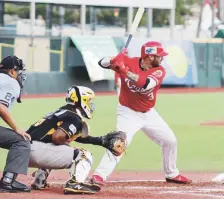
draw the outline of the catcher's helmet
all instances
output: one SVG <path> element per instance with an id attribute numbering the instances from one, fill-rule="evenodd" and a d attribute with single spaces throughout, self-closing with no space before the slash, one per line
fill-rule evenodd
<path id="1" fill-rule="evenodd" d="M 94 105 L 91 101 L 95 96 L 94 91 L 89 88 L 82 86 L 76 86 L 72 85 L 68 90 L 66 97 L 66 103 L 68 104 L 75 105 L 76 107 L 81 109 L 81 113 L 83 117 L 90 119 L 92 118 L 93 112 L 95 110 L 95 106 Z"/>
<path id="2" fill-rule="evenodd" d="M 159 56 L 161 57 L 169 55 L 167 54 L 169 53 L 165 52 L 163 48 L 161 43 L 159 43 L 161 42 L 152 41 L 145 43 L 141 48 L 141 58 L 143 58 L 143 59 L 148 56 L 151 55 Z"/>

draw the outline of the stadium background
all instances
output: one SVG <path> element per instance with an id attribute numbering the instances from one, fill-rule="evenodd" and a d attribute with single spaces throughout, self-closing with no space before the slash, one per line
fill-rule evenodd
<path id="1" fill-rule="evenodd" d="M 104 1 L 115 3 L 110 6 L 88 5 L 88 0 L 84 6 L 77 0 L 69 4 L 65 4 L 70 0 L 65 0 L 63 4 L 57 4 L 57 0 L 48 5 L 47 1 L 36 1 L 36 13 L 30 12 L 34 4 L 28 0 L 0 1 L 0 58 L 9 55 L 14 54 L 24 59 L 29 72 L 24 91 L 23 104 L 16 104 L 11 112 L 21 127 L 26 129 L 45 114 L 54 110 L 64 104 L 64 94 L 69 86 L 73 84 L 89 86 L 96 91 L 96 110 L 93 120 L 89 121 L 92 135 L 103 135 L 116 127 L 116 107 L 118 99 L 115 93 L 114 72 L 101 69 L 96 62 L 103 56 L 112 56 L 119 52 L 125 43 L 130 25 L 137 8 L 133 1 L 122 1 L 134 4 L 120 7 L 116 1 Z M 223 171 L 224 167 L 223 141 L 224 109 L 223 103 L 224 69 L 223 61 L 224 57 L 223 28 L 222 24 L 223 18 L 223 2 L 215 2 L 214 7 L 210 1 L 185 0 L 169 1 L 165 0 L 155 1 L 144 1 L 147 9 L 135 36 L 131 42 L 129 49 L 129 56 L 139 56 L 141 44 L 151 39 L 160 40 L 170 54 L 164 61 L 164 65 L 167 71 L 167 75 L 160 90 L 156 107 L 158 111 L 174 131 L 178 140 L 178 166 L 180 170 L 194 180 L 209 180 L 218 173 Z M 132 179 L 142 176 L 141 180 L 163 179 L 161 164 L 161 152 L 159 147 L 146 138 L 140 131 L 135 137 L 124 158 L 119 165 L 111 179 Z M 201 198 L 215 198 L 214 194 L 210 197 L 206 191 L 196 192 L 194 188 L 191 192 L 184 192 L 182 188 L 169 198 L 185 193 L 191 199 L 200 198 L 197 194 L 206 194 Z M 78 145 L 87 148 L 93 153 L 94 159 L 93 169 L 97 166 L 104 152 L 104 148 Z M 0 167 L 2 171 L 5 161 L 6 151 L 0 150 Z M 69 13 L 73 16 L 71 24 L 64 24 Z M 33 198 L 41 197 L 41 193 L 34 193 Z M 64 180 L 67 176 L 66 171 L 60 179 Z M 132 195 L 132 198 L 143 198 L 143 196 Z M 112 14 L 111 18 L 107 16 L 105 10 Z M 129 176 L 124 177 L 121 172 L 126 172 Z M 165 193 L 163 185 L 158 185 Z M 49 192 L 49 198 L 52 197 L 53 192 Z M 53 181 L 59 178 L 51 177 Z M 112 22 L 104 21 L 109 18 Z M 54 195 L 55 198 L 61 195 Z M 83 16 L 83 12 L 88 14 Z M 134 171 L 136 175 L 130 173 Z"/>

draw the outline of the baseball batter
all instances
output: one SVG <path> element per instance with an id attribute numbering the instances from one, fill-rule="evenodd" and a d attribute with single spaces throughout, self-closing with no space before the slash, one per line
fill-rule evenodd
<path id="1" fill-rule="evenodd" d="M 154 108 L 156 102 L 157 92 L 165 76 L 166 72 L 164 68 L 160 65 L 164 56 L 169 55 L 164 50 L 162 46 L 159 42 L 151 41 L 141 46 L 141 57 L 136 57 L 130 58 L 125 55 L 127 50 L 125 49 L 114 58 L 105 57 L 99 61 L 99 65 L 104 68 L 114 70 L 120 74 L 121 82 L 121 88 L 119 98 L 119 102 L 117 110 L 117 129 L 127 133 L 127 142 L 130 144 L 136 132 L 141 130 L 153 141 L 161 146 L 163 157 L 163 168 L 165 173 L 165 177 L 167 182 L 188 184 L 192 181 L 179 174 L 179 171 L 176 166 L 177 152 L 177 141 L 173 132 L 157 112 Z M 93 175 L 91 181 L 102 185 L 115 168 L 122 156 L 111 158 L 112 154 L 107 150 Z"/>

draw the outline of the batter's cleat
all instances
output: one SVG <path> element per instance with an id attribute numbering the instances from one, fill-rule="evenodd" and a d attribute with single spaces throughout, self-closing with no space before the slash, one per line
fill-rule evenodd
<path id="1" fill-rule="evenodd" d="M 31 188 L 34 190 L 41 190 L 47 187 L 48 186 L 47 182 L 47 178 L 50 172 L 50 170 L 47 170 L 39 169 L 32 174 L 32 175 L 34 178 L 33 182 L 31 184 Z"/>
<path id="2" fill-rule="evenodd" d="M 66 184 L 64 188 L 64 194 L 94 194 L 100 191 L 101 190 L 100 186 L 96 184 L 82 183 L 76 181 L 72 179 L 70 180 L 66 183 Z"/>
<path id="3" fill-rule="evenodd" d="M 212 182 L 221 183 L 219 184 L 224 184 L 224 173 L 221 173 L 217 175 L 212 179 Z"/>
<path id="4" fill-rule="evenodd" d="M 186 184 L 189 184 L 193 181 L 189 179 L 179 174 L 179 175 L 173 178 L 166 178 L 166 181 L 169 183 Z"/>
<path id="5" fill-rule="evenodd" d="M 13 182 L 9 184 L 4 182 L 1 179 L 0 184 L 0 193 L 3 192 L 13 193 L 20 192 L 29 192 L 31 191 L 30 188 L 29 188 L 24 184 L 21 183 L 17 181 L 13 181 Z"/>
<path id="6" fill-rule="evenodd" d="M 90 181 L 90 183 L 95 184 L 97 184 L 101 186 L 105 186 L 105 183 L 102 177 L 98 175 L 94 174 L 96 175 L 93 175 Z"/>

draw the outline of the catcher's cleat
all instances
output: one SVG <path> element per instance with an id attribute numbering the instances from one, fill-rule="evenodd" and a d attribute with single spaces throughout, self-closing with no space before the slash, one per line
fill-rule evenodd
<path id="1" fill-rule="evenodd" d="M 70 180 L 66 183 L 66 184 L 64 188 L 64 194 L 93 194 L 99 192 L 101 190 L 100 186 L 96 184 L 82 183 L 76 181 L 72 179 Z"/>
<path id="2" fill-rule="evenodd" d="M 31 184 L 31 189 L 36 190 L 41 190 L 47 187 L 48 187 L 47 180 L 47 178 L 50 172 L 50 170 L 46 170 L 40 169 L 38 170 L 33 173 L 32 172 L 32 177 L 34 177 L 34 179 L 32 183 Z"/>
<path id="3" fill-rule="evenodd" d="M 90 181 L 90 183 L 95 184 L 97 184 L 101 186 L 105 186 L 105 183 L 102 177 L 98 175 L 94 174 L 96 175 L 93 175 Z"/>
<path id="4" fill-rule="evenodd" d="M 189 184 L 193 181 L 189 179 L 179 174 L 179 175 L 173 178 L 166 178 L 166 181 L 170 183 L 185 184 Z"/>

